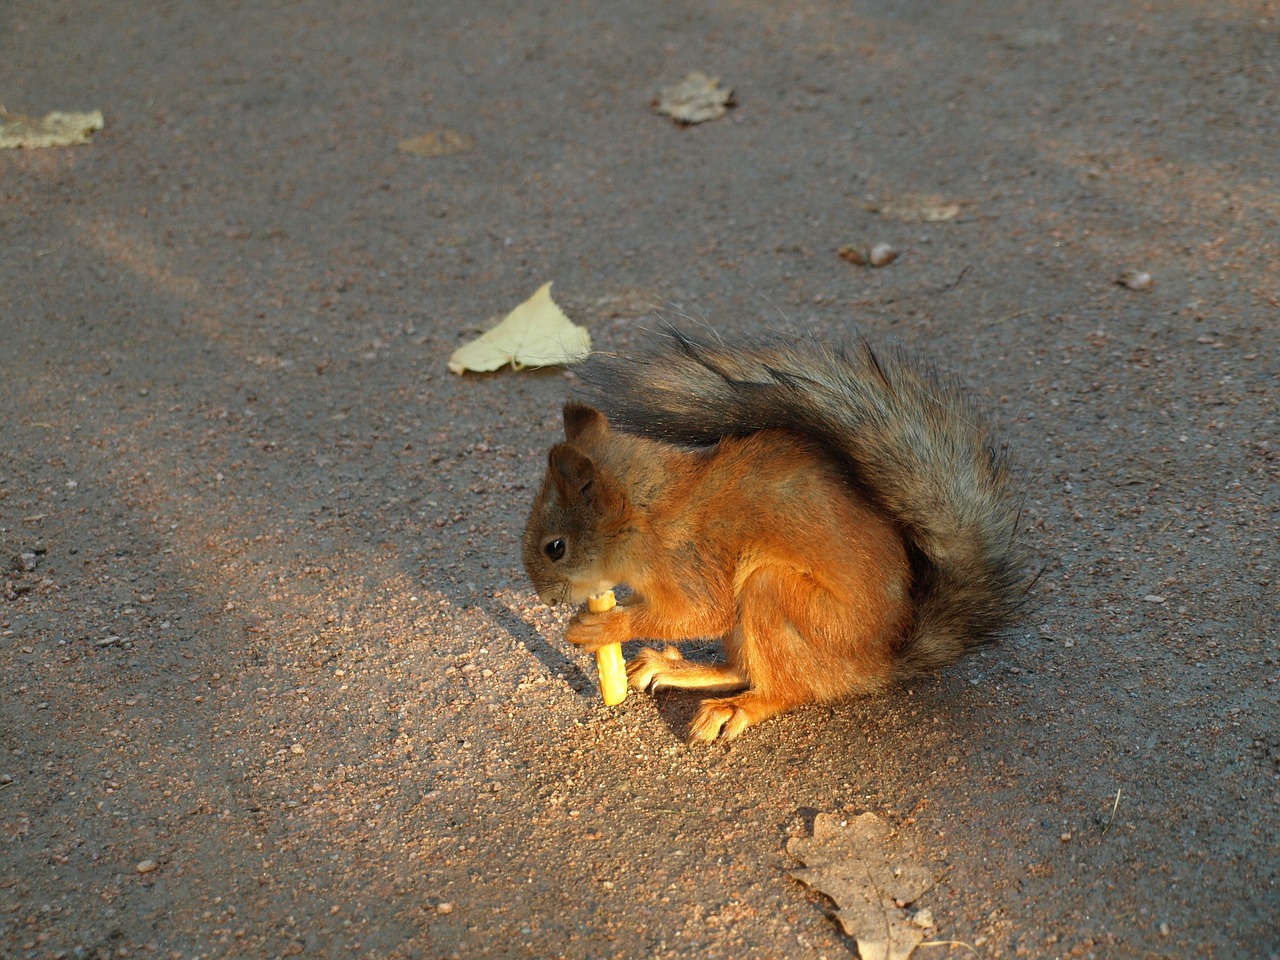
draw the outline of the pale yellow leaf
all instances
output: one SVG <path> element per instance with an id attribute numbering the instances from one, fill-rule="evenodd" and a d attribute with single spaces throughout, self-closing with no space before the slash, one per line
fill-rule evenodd
<path id="1" fill-rule="evenodd" d="M 55 111 L 38 120 L 0 112 L 0 149 L 32 149 L 76 145 L 89 143 L 94 132 L 104 127 L 104 117 L 100 110 L 89 112 L 67 112 Z"/>
<path id="2" fill-rule="evenodd" d="M 527 300 L 513 309 L 501 323 L 454 352 L 449 361 L 449 368 L 453 373 L 494 371 L 509 363 L 516 369 L 577 363 L 586 359 L 590 355 L 591 343 L 589 332 L 583 327 L 573 324 L 550 296 L 552 283 L 548 282 Z"/>
<path id="3" fill-rule="evenodd" d="M 475 142 L 473 137 L 466 133 L 448 128 L 435 128 L 419 135 L 402 140 L 397 147 L 403 152 L 426 157 L 438 157 L 467 152 L 474 148 Z"/>
<path id="4" fill-rule="evenodd" d="M 884 219 L 902 222 L 943 222 L 955 219 L 961 211 L 961 203 L 947 200 L 940 195 L 924 194 L 909 194 L 885 201 L 873 209 L 877 210 Z"/>
<path id="5" fill-rule="evenodd" d="M 733 101 L 732 89 L 720 86 L 720 79 L 696 71 L 687 75 L 675 84 L 663 89 L 653 103 L 655 112 L 668 115 L 678 123 L 695 124 L 718 118 L 724 115 Z"/>

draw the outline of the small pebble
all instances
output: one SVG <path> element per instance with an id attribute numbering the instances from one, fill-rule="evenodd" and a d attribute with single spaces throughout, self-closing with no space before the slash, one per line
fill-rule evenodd
<path id="1" fill-rule="evenodd" d="M 154 871 L 159 867 L 156 861 L 148 859 L 138 862 L 135 869 L 140 874 L 146 874 Z"/>
<path id="2" fill-rule="evenodd" d="M 454 910 L 455 905 L 451 902 L 442 902 L 437 905 L 436 909 L 438 914 L 451 914 Z"/>

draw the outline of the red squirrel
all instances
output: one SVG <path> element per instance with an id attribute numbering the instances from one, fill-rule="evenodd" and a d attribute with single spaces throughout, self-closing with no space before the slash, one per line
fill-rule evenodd
<path id="1" fill-rule="evenodd" d="M 655 349 L 634 359 L 594 359 L 585 372 L 593 405 L 571 400 L 564 408 L 565 440 L 550 449 L 546 476 L 534 501 L 523 543 L 524 566 L 544 603 L 575 603 L 622 584 L 632 594 L 607 613 L 578 612 L 566 638 L 588 651 L 634 638 L 668 642 L 662 649 L 644 648 L 627 665 L 628 682 L 637 689 L 687 688 L 718 694 L 701 702 L 688 733 L 692 741 L 732 740 L 750 726 L 796 706 L 878 690 L 899 678 L 937 669 L 991 639 L 1009 623 L 1027 587 L 1018 535 L 1018 503 L 1006 458 L 969 392 L 903 351 L 879 355 L 863 340 L 848 349 L 775 340 L 705 344 L 672 330 Z M 715 636 L 724 644 L 724 664 L 686 661 L 672 643 Z"/>

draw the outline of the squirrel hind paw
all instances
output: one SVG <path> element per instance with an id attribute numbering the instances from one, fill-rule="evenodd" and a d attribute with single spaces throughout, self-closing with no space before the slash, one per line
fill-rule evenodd
<path id="1" fill-rule="evenodd" d="M 695 714 L 689 730 L 689 743 L 711 743 L 718 739 L 725 741 L 734 740 L 749 727 L 785 711 L 793 704 L 767 697 L 755 691 L 749 690 L 736 696 L 703 700 Z"/>
<path id="2" fill-rule="evenodd" d="M 701 704 L 694 717 L 689 730 L 688 739 L 690 743 L 711 743 L 719 739 L 732 740 L 742 733 L 753 721 L 741 708 L 734 707 L 727 700 L 706 700 Z"/>
<path id="3" fill-rule="evenodd" d="M 661 651 L 644 647 L 626 666 L 628 681 L 634 689 L 642 691 L 664 687 L 662 679 L 674 662 L 683 662 L 683 657 L 675 646 L 666 645 Z"/>

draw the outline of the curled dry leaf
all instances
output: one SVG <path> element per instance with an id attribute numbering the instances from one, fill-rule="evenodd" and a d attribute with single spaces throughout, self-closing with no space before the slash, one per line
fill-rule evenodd
<path id="1" fill-rule="evenodd" d="M 845 245 L 839 248 L 837 252 L 839 256 L 849 262 L 859 266 L 882 267 L 891 263 L 899 256 L 898 252 L 892 245 L 885 243 L 878 243 L 868 247 L 853 245 Z"/>
<path id="2" fill-rule="evenodd" d="M 898 251 L 890 245 L 885 243 L 879 243 L 872 246 L 868 255 L 868 261 L 872 267 L 883 267 L 894 261 L 898 256 Z"/>
<path id="3" fill-rule="evenodd" d="M 929 871 L 908 859 L 887 823 L 869 812 L 843 826 L 827 813 L 815 816 L 812 838 L 791 838 L 786 851 L 804 862 L 806 868 L 791 871 L 792 877 L 830 897 L 839 908 L 836 917 L 846 934 L 857 939 L 859 956 L 865 960 L 906 960 L 925 935 L 919 919 L 924 911 L 908 912 L 907 908 L 933 885 L 934 879 Z"/>
<path id="4" fill-rule="evenodd" d="M 847 244 L 840 247 L 837 252 L 840 257 L 848 262 L 858 266 L 864 266 L 868 265 L 868 251 L 858 245 Z"/>
<path id="5" fill-rule="evenodd" d="M 720 79 L 695 71 L 674 84 L 661 90 L 653 105 L 655 112 L 671 116 L 677 123 L 694 124 L 722 117 L 733 103 L 732 88 L 720 87 Z"/>
<path id="6" fill-rule="evenodd" d="M 38 120 L 19 115 L 12 115 L 0 109 L 0 149 L 35 149 L 86 144 L 91 142 L 92 134 L 104 128 L 104 117 L 100 110 L 88 112 L 68 112 L 54 111 Z"/>
<path id="7" fill-rule="evenodd" d="M 1133 291 L 1145 291 L 1151 289 L 1154 284 L 1154 280 L 1150 273 L 1140 270 L 1130 269 L 1122 272 L 1115 282 Z"/>
<path id="8" fill-rule="evenodd" d="M 582 362 L 589 356 L 591 347 L 590 333 L 584 328 L 573 324 L 550 296 L 551 283 L 547 282 L 532 296 L 512 310 L 499 324 L 455 351 L 449 359 L 449 368 L 454 373 L 495 371 L 508 363 L 515 369 Z"/>

